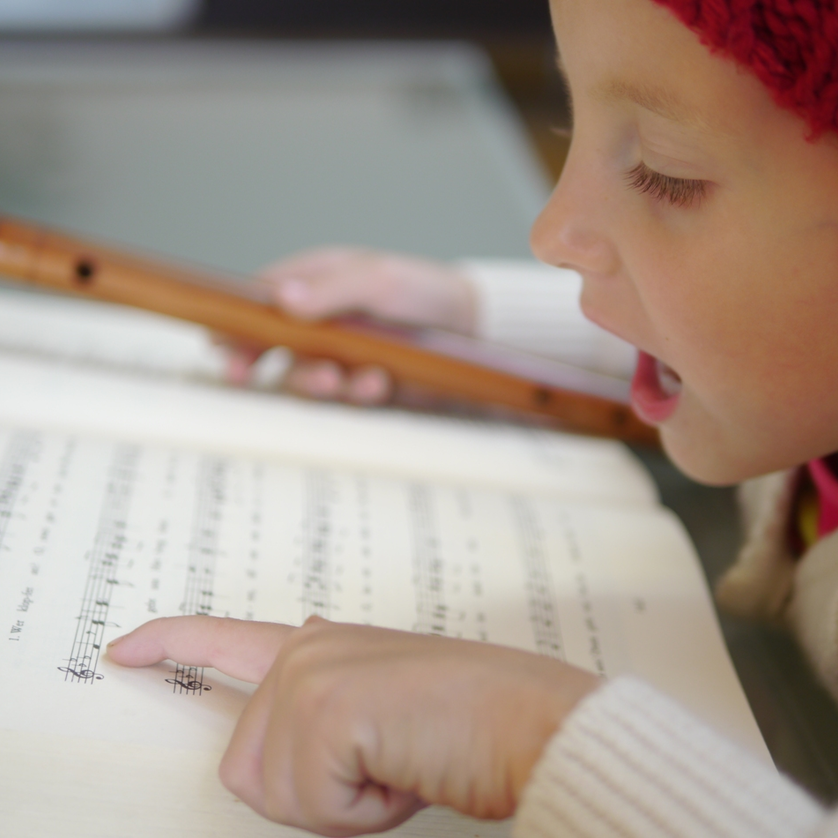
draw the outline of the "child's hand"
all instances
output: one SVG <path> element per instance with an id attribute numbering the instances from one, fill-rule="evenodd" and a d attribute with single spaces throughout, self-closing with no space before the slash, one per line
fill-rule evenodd
<path id="1" fill-rule="evenodd" d="M 467 278 L 451 266 L 401 255 L 346 248 L 332 248 L 307 252 L 273 264 L 262 271 L 261 276 L 273 286 L 277 305 L 290 314 L 301 319 L 314 320 L 352 313 L 362 313 L 395 323 L 440 328 L 472 335 L 475 327 L 475 302 L 473 289 Z M 344 369 L 332 360 L 297 357 L 284 382 L 287 389 L 305 396 L 327 399 L 340 399 L 367 404 L 384 403 L 392 397 L 394 384 L 383 370 L 375 367 Z M 249 366 L 258 355 L 257 351 L 238 346 L 231 367 L 233 377 L 241 381 L 246 379 Z"/>
<path id="2" fill-rule="evenodd" d="M 169 658 L 186 665 L 209 666 L 260 685 L 240 719 L 219 771 L 225 785 L 262 815 L 279 822 L 334 836 L 380 831 L 397 825 L 426 804 L 442 804 L 479 818 L 504 818 L 514 813 L 521 791 L 546 743 L 576 703 L 600 684 L 596 676 L 549 658 L 493 645 L 310 619 L 302 628 L 204 617 L 157 619 L 132 632 L 109 649 L 110 658 L 123 665 L 144 666 Z"/>

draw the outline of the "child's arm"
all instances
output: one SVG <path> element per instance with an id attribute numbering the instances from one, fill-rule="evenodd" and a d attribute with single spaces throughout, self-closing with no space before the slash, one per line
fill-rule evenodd
<path id="1" fill-rule="evenodd" d="M 744 753 L 646 685 L 628 678 L 603 686 L 595 676 L 549 658 L 496 646 L 310 619 L 303 628 L 202 617 L 153 620 L 111 646 L 109 656 L 122 665 L 141 666 L 171 658 L 185 664 L 213 667 L 260 685 L 239 722 L 221 766 L 222 780 L 232 791 L 268 818 L 330 835 L 350 835 L 390 828 L 428 803 L 440 803 L 478 817 L 503 818 L 517 811 L 516 838 L 562 835 L 568 838 L 730 838 L 795 838 L 814 834 L 838 836 L 838 818 L 825 818 L 819 806 L 770 767 Z"/>
<path id="2" fill-rule="evenodd" d="M 572 364 L 613 375 L 629 375 L 634 363 L 635 350 L 585 320 L 578 306 L 579 275 L 529 262 L 490 260 L 453 265 L 399 254 L 348 248 L 326 248 L 297 255 L 269 266 L 261 275 L 274 286 L 277 304 L 292 315 L 306 319 L 320 319 L 348 313 L 364 313 L 389 322 L 438 328 L 515 346 L 531 352 L 553 356 Z M 395 387 L 382 370 L 371 368 L 347 370 L 327 359 L 297 358 L 285 380 L 286 389 L 317 398 L 341 398 L 358 403 L 378 403 L 390 400 Z M 234 380 L 246 380 L 248 368 L 258 353 L 239 346 L 232 365 Z"/>
<path id="3" fill-rule="evenodd" d="M 220 769 L 224 784 L 262 815 L 284 823 L 332 835 L 365 833 L 395 826 L 426 804 L 439 803 L 481 818 L 504 818 L 514 813 L 522 789 L 546 743 L 577 702 L 600 684 L 598 677 L 549 658 L 496 646 L 311 619 L 301 628 L 200 617 L 161 619 L 144 625 L 109 648 L 110 658 L 123 665 L 144 666 L 169 658 L 191 665 L 213 666 L 231 675 L 260 685 L 240 719 Z"/>

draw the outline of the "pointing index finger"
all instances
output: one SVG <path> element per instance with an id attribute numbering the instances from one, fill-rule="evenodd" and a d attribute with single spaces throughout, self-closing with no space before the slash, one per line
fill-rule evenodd
<path id="1" fill-rule="evenodd" d="M 203 616 L 189 616 L 155 619 L 108 645 L 108 657 L 119 665 L 135 667 L 146 666 L 168 659 L 187 666 L 212 667 L 232 677 L 253 683 L 260 683 L 274 661 L 284 641 L 296 629 L 288 625 Z"/>

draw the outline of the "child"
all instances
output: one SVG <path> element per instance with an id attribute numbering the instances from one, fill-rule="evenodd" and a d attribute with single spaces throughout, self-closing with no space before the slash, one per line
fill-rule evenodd
<path id="1" fill-rule="evenodd" d="M 838 451 L 838 101 L 838 9 L 832 0 L 553 0 L 551 5 L 560 53 L 574 103 L 574 140 L 562 179 L 532 234 L 535 254 L 546 263 L 575 269 L 583 276 L 582 309 L 592 320 L 640 348 L 632 389 L 635 410 L 658 426 L 669 455 L 685 472 L 708 482 L 733 482 L 797 465 Z M 136 667 L 168 658 L 225 671 L 260 684 L 237 727 L 220 769 L 225 784 L 264 816 L 332 836 L 388 829 L 426 803 L 441 803 L 482 818 L 516 814 L 516 835 L 641 836 L 838 836 L 838 821 L 784 779 L 730 745 L 638 680 L 619 678 L 604 686 L 590 674 L 551 659 L 487 645 L 311 620 L 301 628 L 199 618 L 179 618 L 151 622 L 111 646 L 112 659 Z M 835 580 L 838 550 L 828 496 L 837 482 L 828 460 L 811 472 L 823 491 L 815 544 L 795 567 L 785 537 L 792 494 L 788 477 L 771 478 L 759 502 L 756 542 L 724 591 L 745 610 L 788 615 L 824 671 L 835 673 Z M 467 298 L 458 316 L 470 318 Z"/>

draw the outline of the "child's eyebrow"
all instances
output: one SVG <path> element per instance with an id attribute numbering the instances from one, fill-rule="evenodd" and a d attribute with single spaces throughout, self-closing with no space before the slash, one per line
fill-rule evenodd
<path id="1" fill-rule="evenodd" d="M 622 79 L 612 78 L 596 84 L 589 93 L 595 100 L 606 103 L 613 103 L 627 100 L 633 102 L 643 108 L 670 120 L 695 128 L 704 132 L 715 130 L 714 121 L 688 107 L 670 92 L 663 88 L 649 85 L 632 83 Z M 556 65 L 567 89 L 569 90 L 567 74 L 561 55 L 556 52 Z"/>
<path id="2" fill-rule="evenodd" d="M 642 84 L 637 84 L 620 79 L 613 78 L 599 83 L 591 89 L 590 94 L 597 101 L 611 103 L 626 100 L 633 102 L 643 108 L 670 120 L 694 127 L 704 131 L 711 130 L 711 121 L 687 106 L 665 88 Z"/>

